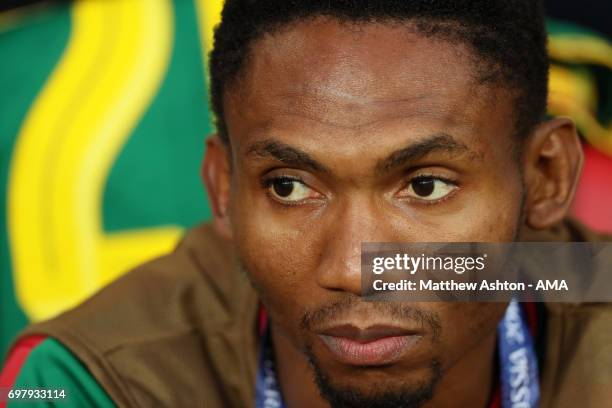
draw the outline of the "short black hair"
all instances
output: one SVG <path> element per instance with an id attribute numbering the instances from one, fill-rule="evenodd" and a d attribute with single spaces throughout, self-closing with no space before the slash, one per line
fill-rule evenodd
<path id="1" fill-rule="evenodd" d="M 521 136 L 527 135 L 544 117 L 547 108 L 549 62 L 546 45 L 547 41 L 543 4 L 541 0 L 226 0 L 220 24 L 215 29 L 214 46 L 210 56 L 211 103 L 216 119 L 217 130 L 222 140 L 229 144 L 229 136 L 225 120 L 223 102 L 224 92 L 241 74 L 249 58 L 253 42 L 267 34 L 271 34 L 293 23 L 326 16 L 347 23 L 384 23 L 388 22 L 412 24 L 423 35 L 466 44 L 472 49 L 483 81 L 496 85 L 503 86 L 515 95 L 515 132 Z"/>

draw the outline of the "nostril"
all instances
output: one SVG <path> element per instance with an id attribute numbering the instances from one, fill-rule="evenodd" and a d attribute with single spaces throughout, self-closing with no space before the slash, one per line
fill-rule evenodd
<path id="1" fill-rule="evenodd" d="M 321 268 L 316 274 L 317 280 L 317 284 L 324 289 L 337 292 L 346 292 L 361 296 L 361 273 L 360 268 L 355 269 L 346 267 L 346 262 L 342 267 L 328 268 Z"/>

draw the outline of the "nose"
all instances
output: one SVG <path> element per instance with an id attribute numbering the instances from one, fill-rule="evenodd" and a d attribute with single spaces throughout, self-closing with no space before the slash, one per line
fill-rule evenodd
<path id="1" fill-rule="evenodd" d="M 317 285 L 328 290 L 348 292 L 360 296 L 362 295 L 361 274 L 361 246 L 363 242 L 391 242 L 399 240 L 398 235 L 381 209 L 376 203 L 363 201 L 359 202 L 353 201 L 337 209 L 333 216 L 333 220 L 328 227 L 327 238 L 319 265 L 316 272 Z"/>

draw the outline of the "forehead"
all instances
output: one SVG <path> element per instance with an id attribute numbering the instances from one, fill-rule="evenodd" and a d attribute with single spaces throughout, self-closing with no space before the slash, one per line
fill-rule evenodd
<path id="1" fill-rule="evenodd" d="M 250 57 L 239 80 L 231 86 L 225 100 L 228 127 L 232 140 L 282 128 L 286 131 L 298 129 L 309 130 L 309 137 L 318 138 L 314 129 L 323 130 L 317 134 L 353 136 L 373 133 L 384 128 L 395 128 L 438 131 L 454 128 L 467 135 L 493 128 L 512 128 L 511 99 L 504 90 L 483 85 L 478 82 L 475 56 L 466 45 L 423 36 L 406 23 L 370 23 L 356 24 L 342 23 L 330 18 L 319 18 L 293 24 L 273 34 L 266 35 L 253 44 Z"/>

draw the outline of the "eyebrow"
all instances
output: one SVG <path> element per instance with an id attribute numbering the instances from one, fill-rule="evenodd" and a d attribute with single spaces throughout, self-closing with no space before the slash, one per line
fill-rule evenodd
<path id="1" fill-rule="evenodd" d="M 465 154 L 469 154 L 475 158 L 480 157 L 466 145 L 447 133 L 441 133 L 429 136 L 425 139 L 394 152 L 384 159 L 378 162 L 376 166 L 376 172 L 379 174 L 386 174 L 398 168 L 420 159 L 430 154 L 442 152 L 450 154 L 454 156 Z"/>
<path id="2" fill-rule="evenodd" d="M 308 153 L 276 140 L 268 139 L 253 144 L 247 151 L 247 155 L 251 155 L 253 154 L 262 157 L 271 157 L 289 166 L 301 168 L 307 168 L 315 172 L 328 173 L 332 172 L 325 166 L 313 158 Z"/>
<path id="3" fill-rule="evenodd" d="M 386 174 L 397 168 L 422 158 L 432 153 L 443 152 L 455 155 L 470 153 L 475 157 L 479 157 L 476 153 L 469 149 L 467 145 L 458 141 L 450 135 L 443 133 L 429 136 L 423 140 L 391 153 L 388 157 L 379 161 L 376 166 L 376 172 L 379 174 Z M 316 172 L 325 173 L 331 173 L 330 169 L 316 160 L 310 155 L 304 151 L 274 139 L 267 139 L 255 143 L 248 148 L 247 155 L 255 155 L 264 158 L 273 158 L 286 165 L 298 168 L 305 168 Z"/>

